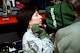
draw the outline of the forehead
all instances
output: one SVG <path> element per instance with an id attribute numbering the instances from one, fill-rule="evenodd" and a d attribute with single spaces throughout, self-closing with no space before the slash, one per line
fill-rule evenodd
<path id="1" fill-rule="evenodd" d="M 33 15 L 38 14 L 40 13 L 36 10 Z"/>
<path id="2" fill-rule="evenodd" d="M 36 10 L 32 16 L 32 19 L 36 19 L 38 14 L 40 13 L 37 11 Z"/>

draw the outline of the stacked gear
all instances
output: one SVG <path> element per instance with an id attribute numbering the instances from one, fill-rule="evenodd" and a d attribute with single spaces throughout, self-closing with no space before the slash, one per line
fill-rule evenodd
<path id="1" fill-rule="evenodd" d="M 47 7 L 46 10 L 45 14 L 46 16 L 46 20 L 48 31 L 48 32 L 52 33 L 50 32 L 55 32 L 59 29 L 65 26 L 67 26 L 73 23 L 76 17 L 75 17 L 74 13 L 70 7 L 66 2 L 65 0 L 60 3 L 56 4 L 57 5 Z"/>
<path id="2" fill-rule="evenodd" d="M 0 53 L 22 53 L 23 52 L 22 47 L 22 41 L 20 40 L 18 41 L 17 41 L 10 43 L 8 42 L 0 43 Z"/>

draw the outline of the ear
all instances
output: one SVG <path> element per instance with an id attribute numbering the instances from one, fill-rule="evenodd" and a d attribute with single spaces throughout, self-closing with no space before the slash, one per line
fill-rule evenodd
<path id="1" fill-rule="evenodd" d="M 32 25 L 31 21 L 29 21 L 29 25 Z"/>
<path id="2" fill-rule="evenodd" d="M 32 24 L 30 20 L 29 23 L 28 28 L 31 28 L 32 26 Z"/>

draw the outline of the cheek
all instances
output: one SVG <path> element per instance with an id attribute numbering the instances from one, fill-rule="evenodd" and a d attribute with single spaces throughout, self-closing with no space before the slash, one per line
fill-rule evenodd
<path id="1" fill-rule="evenodd" d="M 35 17 L 33 17 L 32 22 L 32 24 L 37 24 L 42 25 L 42 19 L 38 17 L 33 18 Z"/>
<path id="2" fill-rule="evenodd" d="M 33 24 L 39 24 L 39 20 L 32 20 L 31 24 L 32 23 Z"/>
<path id="3" fill-rule="evenodd" d="M 39 20 L 35 20 L 34 23 L 39 24 L 41 22 Z"/>

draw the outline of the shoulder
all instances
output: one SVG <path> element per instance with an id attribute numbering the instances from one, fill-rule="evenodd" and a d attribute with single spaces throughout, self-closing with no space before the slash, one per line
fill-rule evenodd
<path id="1" fill-rule="evenodd" d="M 80 26 L 80 22 L 76 22 L 72 24 L 65 27 L 58 30 L 57 33 L 69 32 L 77 29 L 78 27 L 78 30 Z"/>
<path id="2" fill-rule="evenodd" d="M 73 35 L 71 36 L 75 36 L 76 33 L 76 35 L 79 34 L 80 26 L 80 22 L 75 22 L 77 23 L 74 23 L 70 25 L 60 29 L 57 31 L 55 36 L 57 41 L 61 40 L 63 37 L 67 37 Z"/>
<path id="3" fill-rule="evenodd" d="M 74 27 L 77 27 L 78 23 L 74 23 L 72 24 L 67 26 L 60 29 L 56 32 L 56 35 L 63 35 L 69 33 L 67 32 L 71 32 L 75 29 L 77 29 Z"/>
<path id="4" fill-rule="evenodd" d="M 28 39 L 32 37 L 33 35 L 34 37 L 34 35 L 31 30 L 32 29 L 28 29 L 25 33 L 24 32 L 23 39 Z"/>
<path id="5" fill-rule="evenodd" d="M 80 33 L 79 30 L 80 30 L 80 22 L 77 22 L 68 26 L 58 30 L 56 34 L 56 42 L 57 42 L 57 45 L 60 52 L 61 50 L 64 50 L 64 51 L 69 51 L 68 49 L 72 48 L 72 47 L 78 50 L 77 51 L 80 51 L 77 48 L 80 48 L 79 46 L 80 46 L 79 42 L 80 43 L 79 38 L 80 38 Z M 64 50 L 64 48 L 67 48 L 66 50 Z M 75 53 L 77 53 L 75 52 L 76 50 L 74 50 Z M 77 46 L 75 46 L 76 44 Z M 61 48 L 63 48 L 61 49 Z M 78 46 L 78 47 L 77 47 Z"/>

